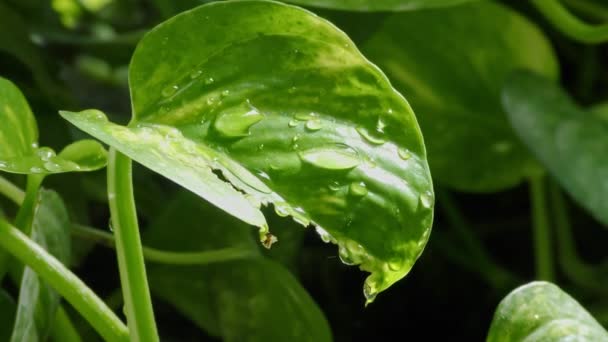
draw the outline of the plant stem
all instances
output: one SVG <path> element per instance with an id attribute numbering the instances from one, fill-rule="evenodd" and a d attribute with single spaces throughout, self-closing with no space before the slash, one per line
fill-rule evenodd
<path id="1" fill-rule="evenodd" d="M 8 198 L 15 203 L 19 205 L 22 203 L 25 197 L 25 193 L 18 187 L 9 181 L 5 178 L 0 176 L 0 193 Z"/>
<path id="2" fill-rule="evenodd" d="M 256 254 L 248 250 L 237 248 L 227 248 L 209 251 L 191 252 L 176 252 L 160 250 L 144 246 L 142 246 L 143 255 L 146 261 L 166 264 L 181 265 L 197 265 L 228 261 L 252 256 Z M 72 234 L 78 237 L 97 242 L 111 248 L 115 248 L 115 240 L 113 235 L 101 230 L 81 225 L 72 225 Z"/>
<path id="3" fill-rule="evenodd" d="M 51 335 L 53 340 L 59 342 L 81 342 L 82 340 L 78 332 L 74 326 L 69 316 L 65 311 L 61 305 L 57 309 L 55 316 L 55 320 L 52 328 Z"/>
<path id="4" fill-rule="evenodd" d="M 536 259 L 536 277 L 540 280 L 552 281 L 554 278 L 554 273 L 552 257 L 552 248 L 547 206 L 545 182 L 545 177 L 540 175 L 530 178 L 530 191 L 532 210 L 534 248 Z"/>
<path id="5" fill-rule="evenodd" d="M 552 213 L 555 219 L 556 237 L 558 249 L 558 260 L 560 268 L 571 281 L 580 287 L 585 288 L 604 295 L 608 293 L 608 290 L 598 275 L 598 272 L 591 266 L 581 260 L 577 252 L 567 207 L 562 193 L 559 187 L 555 182 L 551 182 L 549 186 L 552 209 Z"/>
<path id="6" fill-rule="evenodd" d="M 554 26 L 564 34 L 574 39 L 582 42 L 596 44 L 608 41 L 608 24 L 595 25 L 591 25 L 584 22 L 570 13 L 558 0 L 531 0 L 532 3 L 549 21 Z"/>
<path id="7" fill-rule="evenodd" d="M 81 313 L 86 320 L 99 332 L 102 337 L 108 341 L 129 341 L 128 329 L 94 292 L 58 260 L 16 228 L 4 220 L 0 220 L 0 247 L 6 250 L 24 264 L 31 268 L 44 280 L 50 285 Z"/>
<path id="8" fill-rule="evenodd" d="M 159 340 L 152 305 L 145 267 L 134 200 L 132 181 L 132 163 L 130 159 L 113 148 L 109 151 L 108 168 L 108 195 L 112 221 L 115 237 L 120 276 L 126 311 L 127 321 L 132 341 L 154 342 Z"/>
<path id="9" fill-rule="evenodd" d="M 608 20 L 608 8 L 605 7 L 599 4 L 589 0 L 564 0 L 564 3 L 573 10 L 578 11 L 582 14 L 587 15 L 591 17 L 599 19 Z"/>

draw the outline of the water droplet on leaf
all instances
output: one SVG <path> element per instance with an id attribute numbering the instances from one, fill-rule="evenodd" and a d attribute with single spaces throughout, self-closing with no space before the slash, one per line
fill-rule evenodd
<path id="1" fill-rule="evenodd" d="M 62 170 L 60 169 L 62 169 L 60 165 L 54 162 L 49 161 L 45 163 L 44 166 L 48 171 L 53 172 L 57 172 Z"/>
<path id="2" fill-rule="evenodd" d="M 30 170 L 31 173 L 42 173 L 43 171 L 44 170 L 39 167 L 31 167 Z"/>
<path id="3" fill-rule="evenodd" d="M 356 151 L 346 145 L 340 144 L 336 144 L 336 145 L 314 148 L 299 152 L 299 156 L 303 161 L 320 168 L 335 170 L 351 169 L 359 165 L 360 159 Z"/>
<path id="4" fill-rule="evenodd" d="M 202 70 L 195 70 L 190 73 L 190 77 L 191 79 L 195 79 L 201 76 L 202 74 Z"/>
<path id="5" fill-rule="evenodd" d="M 299 122 L 296 120 L 290 120 L 288 124 L 289 127 L 295 127 L 297 126 Z"/>
<path id="6" fill-rule="evenodd" d="M 165 97 L 169 97 L 175 94 L 179 88 L 177 85 L 173 85 L 167 87 L 162 90 L 162 96 Z"/>
<path id="7" fill-rule="evenodd" d="M 351 195 L 361 197 L 367 195 L 368 191 L 368 190 L 365 183 L 363 182 L 352 182 L 349 187 L 349 191 Z"/>
<path id="8" fill-rule="evenodd" d="M 385 143 L 387 139 L 385 139 L 379 135 L 375 135 L 371 133 L 365 128 L 359 125 L 356 129 L 359 134 L 367 141 L 373 144 L 377 145 L 381 145 Z"/>
<path id="9" fill-rule="evenodd" d="M 420 202 L 423 207 L 429 209 L 427 208 L 431 208 L 433 204 L 433 196 L 431 192 L 430 191 L 426 191 L 420 195 Z"/>
<path id="10" fill-rule="evenodd" d="M 46 161 L 55 156 L 55 152 L 51 149 L 47 147 L 43 147 L 39 149 L 38 149 L 36 153 L 41 160 Z"/>
<path id="11" fill-rule="evenodd" d="M 310 130 L 312 131 L 316 131 L 321 129 L 322 128 L 322 124 L 321 120 L 317 119 L 312 119 L 308 121 L 307 120 L 305 127 Z"/>
<path id="12" fill-rule="evenodd" d="M 219 114 L 214 123 L 215 129 L 222 135 L 226 137 L 243 137 L 250 134 L 249 130 L 251 126 L 261 121 L 264 117 L 256 108 L 248 104 L 227 110 Z"/>
<path id="13" fill-rule="evenodd" d="M 398 154 L 402 160 L 407 160 L 411 158 L 411 152 L 407 149 L 403 148 L 399 148 L 398 150 Z"/>

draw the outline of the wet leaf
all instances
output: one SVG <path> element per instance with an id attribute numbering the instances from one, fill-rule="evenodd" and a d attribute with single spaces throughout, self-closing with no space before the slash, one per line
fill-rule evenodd
<path id="1" fill-rule="evenodd" d="M 347 264 L 356 264 L 372 274 L 366 281 L 365 292 L 368 300 L 407 274 L 425 246 L 431 227 L 434 198 L 423 142 L 413 112 L 403 97 L 392 88 L 385 76 L 362 56 L 345 35 L 323 19 L 295 7 L 269 2 L 216 2 L 181 14 L 156 27 L 144 37 L 136 49 L 130 68 L 130 85 L 134 112 L 131 124 L 125 128 L 109 122 L 101 112 L 93 110 L 78 113 L 62 112 L 63 116 L 75 125 L 147 167 L 169 178 L 243 221 L 261 227 L 262 240 L 267 240 L 265 220 L 258 207 L 272 202 L 279 216 L 291 216 L 303 225 L 316 224 L 325 240 L 339 244 L 342 258 Z M 218 170 L 231 185 L 219 179 L 212 170 Z M 350 191 L 353 182 L 359 190 L 363 187 L 366 191 Z"/>
<path id="2" fill-rule="evenodd" d="M 545 342 L 562 341 L 608 341 L 608 332 L 574 299 L 554 284 L 539 281 L 527 284 L 516 289 L 504 298 L 500 303 L 495 313 L 487 339 L 488 342 L 527 341 L 541 341 Z"/>
<path id="3" fill-rule="evenodd" d="M 166 210 L 153 220 L 154 224 L 145 235 L 146 244 L 167 250 L 190 251 L 200 251 L 227 248 L 240 248 L 251 251 L 251 258 L 201 266 L 179 267 L 164 265 L 150 265 L 148 272 L 153 293 L 175 306 L 177 310 L 212 335 L 220 337 L 225 341 L 331 341 L 329 326 L 322 313 L 296 279 L 284 268 L 277 263 L 261 257 L 249 227 L 188 193 L 182 193 L 168 205 Z M 191 219 L 200 216 L 200 221 Z"/>
<path id="4" fill-rule="evenodd" d="M 511 9 L 491 1 L 481 1 L 449 8 L 393 14 L 363 47 L 363 51 L 386 72 L 396 86 L 407 98 L 415 110 L 424 134 L 434 178 L 445 185 L 464 191 L 491 192 L 511 187 L 518 184 L 539 168 L 515 135 L 501 106 L 500 92 L 507 75 L 517 69 L 532 70 L 553 79 L 557 78 L 558 68 L 556 58 L 547 40 L 535 26 Z"/>
<path id="5" fill-rule="evenodd" d="M 28 104 L 20 90 L 13 83 L 0 77 L 0 122 L 4 123 L 0 127 L 0 171 L 23 174 L 48 174 L 79 171 L 90 171 L 102 168 L 106 165 L 106 151 L 98 142 L 91 140 L 79 141 L 65 147 L 58 155 L 51 148 L 38 146 L 38 130 L 35 119 Z"/>
<path id="6" fill-rule="evenodd" d="M 289 2 L 301 5 L 333 9 L 359 11 L 404 11 L 443 7 L 459 5 L 473 0 L 289 0 Z"/>
<path id="7" fill-rule="evenodd" d="M 26 267 L 21 281 L 16 318 L 11 339 L 12 342 L 29 341 L 44 341 L 48 335 L 55 317 L 55 313 L 61 297 L 49 286 L 40 280 L 34 271 Z M 69 264 L 70 252 L 70 234 L 69 230 L 70 224 L 67 211 L 60 197 L 54 191 L 42 190 L 39 196 L 39 205 L 34 218 L 32 233 L 32 239 L 65 264 Z"/>
<path id="8" fill-rule="evenodd" d="M 604 112 L 601 107 L 592 113 L 586 111 L 573 102 L 566 93 L 554 82 L 529 73 L 517 73 L 510 78 L 503 92 L 503 102 L 506 110 L 517 133 L 533 153 L 572 197 L 597 219 L 608 225 L 608 183 L 605 178 L 608 171 L 608 121 L 601 116 Z"/>

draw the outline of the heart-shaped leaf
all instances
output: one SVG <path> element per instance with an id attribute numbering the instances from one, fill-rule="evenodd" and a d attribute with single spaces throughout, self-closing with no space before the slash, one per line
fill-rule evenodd
<path id="1" fill-rule="evenodd" d="M 531 341 L 544 341 L 548 342 L 567 341 L 608 341 L 608 332 L 574 299 L 554 284 L 539 281 L 530 283 L 515 289 L 501 301 L 495 313 L 486 342 Z"/>
<path id="2" fill-rule="evenodd" d="M 237 248 L 250 251 L 252 256 L 247 259 L 197 266 L 150 265 L 148 269 L 153 294 L 174 305 L 176 309 L 210 334 L 228 341 L 331 341 L 331 335 L 327 321 L 318 307 L 294 277 L 277 263 L 261 257 L 249 227 L 245 224 L 202 201 L 192 194 L 184 192 L 168 203 L 165 210 L 152 220 L 153 224 L 145 233 L 146 244 L 166 250 L 191 251 L 202 251 L 226 248 Z M 192 217 L 203 215 L 207 220 L 192 220 Z"/>
<path id="3" fill-rule="evenodd" d="M 608 173 L 608 121 L 603 116 L 604 110 L 600 107 L 593 113 L 586 112 L 573 102 L 566 93 L 555 82 L 530 73 L 518 72 L 509 78 L 503 92 L 503 103 L 513 126 L 520 137 L 534 154 L 576 201 L 592 213 L 593 217 L 608 225 L 608 182 L 605 177 Z"/>
<path id="4" fill-rule="evenodd" d="M 54 321 L 56 310 L 60 301 L 60 297 L 51 287 L 40 281 L 36 273 L 29 268 L 25 268 L 21 282 L 19 296 L 17 312 L 11 341 L 15 342 L 22 341 L 44 341 L 48 335 Z M 42 190 L 39 195 L 39 202 L 33 222 L 32 236 L 33 240 L 62 262 L 68 264 L 70 256 L 70 224 L 67 211 L 60 197 L 53 191 Z"/>
<path id="5" fill-rule="evenodd" d="M 24 174 L 48 174 L 79 171 L 90 171 L 102 168 L 106 165 L 106 151 L 98 142 L 91 140 L 79 141 L 65 147 L 63 151 L 57 155 L 51 148 L 38 146 L 38 130 L 35 119 L 28 104 L 20 90 L 11 82 L 0 77 L 0 122 L 4 123 L 0 127 L 0 171 Z"/>
<path id="6" fill-rule="evenodd" d="M 458 5 L 471 1 L 477 1 L 475 0 L 289 0 L 289 2 L 301 5 L 333 9 L 356 11 L 404 11 L 443 7 Z"/>
<path id="7" fill-rule="evenodd" d="M 393 89 L 384 75 L 361 55 L 346 35 L 324 20 L 300 8 L 272 2 L 236 1 L 209 4 L 181 14 L 156 27 L 141 40 L 135 51 L 130 67 L 133 119 L 128 128 L 112 124 L 98 111 L 61 114 L 70 122 L 149 168 L 173 180 L 236 217 L 265 229 L 265 220 L 258 208 L 262 204 L 273 203 L 279 216 L 291 215 L 303 225 L 314 224 L 326 240 L 339 244 L 343 262 L 359 265 L 373 274 L 366 280 L 365 292 L 369 300 L 406 274 L 423 250 L 430 232 L 434 198 L 423 141 L 412 110 L 402 96 Z M 218 170 L 231 185 L 220 180 L 211 170 Z"/>
<path id="8" fill-rule="evenodd" d="M 363 51 L 387 73 L 396 86 L 408 99 L 417 113 L 429 153 L 429 161 L 435 179 L 458 190 L 480 192 L 495 191 L 516 185 L 539 168 L 516 137 L 502 109 L 500 98 L 500 92 L 507 75 L 516 69 L 528 69 L 555 79 L 558 73 L 557 62 L 549 43 L 533 24 L 510 9 L 491 1 L 481 1 L 449 8 L 393 14 L 363 47 Z"/>

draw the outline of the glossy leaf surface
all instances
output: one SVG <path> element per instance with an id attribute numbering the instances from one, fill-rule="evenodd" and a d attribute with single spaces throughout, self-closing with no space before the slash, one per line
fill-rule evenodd
<path id="1" fill-rule="evenodd" d="M 574 299 L 555 285 L 545 282 L 532 282 L 516 289 L 503 299 L 496 310 L 487 339 L 488 342 L 526 341 L 541 341 L 545 342 L 562 341 L 608 341 L 608 334 L 604 328 Z"/>
<path id="2" fill-rule="evenodd" d="M 175 306 L 177 310 L 212 335 L 220 337 L 225 341 L 331 341 L 329 326 L 320 310 L 293 276 L 279 264 L 261 257 L 249 227 L 188 193 L 183 193 L 170 203 L 164 213 L 153 220 L 154 224 L 145 236 L 146 244 L 167 250 L 190 251 L 201 251 L 225 248 L 239 248 L 251 251 L 251 258 L 201 266 L 181 267 L 165 265 L 149 265 L 149 274 L 153 293 Z M 192 220 L 192 217 L 204 217 L 206 220 Z"/>
<path id="3" fill-rule="evenodd" d="M 49 333 L 55 318 L 55 313 L 60 300 L 59 295 L 49 286 L 40 280 L 34 271 L 26 267 L 21 281 L 16 319 L 11 340 L 12 342 L 25 341 L 44 341 Z M 70 224 L 67 212 L 62 200 L 54 191 L 41 190 L 39 197 L 39 206 L 35 214 L 32 231 L 32 239 L 65 264 L 68 264 L 70 256 L 70 234 L 69 230 Z"/>
<path id="4" fill-rule="evenodd" d="M 608 183 L 605 178 L 608 173 L 608 121 L 602 116 L 604 111 L 601 107 L 593 113 L 585 111 L 572 101 L 566 93 L 554 82 L 529 73 L 518 73 L 509 79 L 503 93 L 503 102 L 514 128 L 533 153 L 577 202 L 591 212 L 593 216 L 608 225 Z"/>
<path id="5" fill-rule="evenodd" d="M 265 220 L 257 208 L 262 204 L 273 203 L 279 216 L 292 216 L 300 223 L 317 225 L 324 239 L 338 243 L 343 261 L 350 264 L 361 264 L 361 268 L 372 273 L 366 282 L 365 293 L 370 300 L 408 272 L 426 244 L 431 227 L 434 198 L 423 142 L 413 112 L 402 96 L 393 89 L 384 75 L 364 58 L 345 35 L 323 19 L 296 7 L 269 2 L 240 1 L 209 4 L 179 15 L 160 25 L 144 37 L 136 49 L 130 68 L 130 85 L 134 112 L 131 126 L 123 127 L 108 122 L 102 113 L 93 110 L 82 113 L 61 113 L 70 122 L 149 168 L 173 180 L 236 217 L 265 229 Z M 219 170 L 231 185 L 220 180 L 211 170 Z"/>
<path id="6" fill-rule="evenodd" d="M 53 149 L 38 146 L 38 128 L 30 107 L 20 90 L 12 82 L 0 77 L 0 122 L 3 122 L 0 126 L 0 171 L 23 174 L 47 174 L 80 171 L 90 171 L 100 169 L 106 165 L 106 151 L 98 142 L 91 140 L 79 141 L 65 147 L 63 151 L 57 155 Z"/>
<path id="7" fill-rule="evenodd" d="M 507 75 L 517 69 L 529 69 L 554 79 L 558 76 L 557 62 L 549 43 L 532 23 L 504 6 L 490 1 L 481 1 L 443 9 L 393 14 L 363 47 L 364 53 L 387 73 L 396 86 L 407 98 L 415 110 L 424 134 L 434 178 L 445 185 L 464 191 L 485 192 L 504 189 L 518 184 L 537 167 L 524 146 L 520 143 L 509 124 L 500 102 L 500 91 Z"/>
<path id="8" fill-rule="evenodd" d="M 358 11 L 404 11 L 453 6 L 476 0 L 289 0 L 288 2 L 294 3 L 300 5 L 326 8 L 331 9 Z"/>

